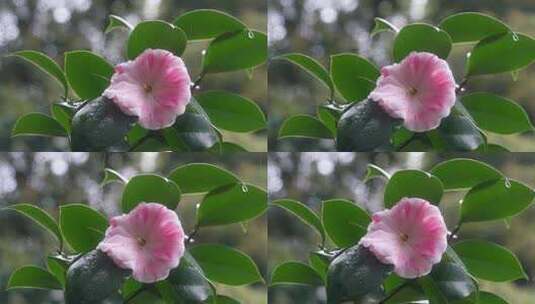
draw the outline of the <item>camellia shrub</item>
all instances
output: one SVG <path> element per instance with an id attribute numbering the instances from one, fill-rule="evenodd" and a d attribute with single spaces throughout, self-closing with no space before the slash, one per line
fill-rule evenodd
<path id="1" fill-rule="evenodd" d="M 329 71 L 316 60 L 305 55 L 296 53 L 280 55 L 274 58 L 291 62 L 314 76 L 329 90 L 328 102 L 318 105 L 316 116 L 304 115 L 291 116 L 283 123 L 279 131 L 279 138 L 302 137 L 332 140 L 338 151 L 426 151 L 430 150 L 471 151 L 502 151 L 507 149 L 487 141 L 486 132 L 505 135 L 533 131 L 533 125 L 522 107 L 510 99 L 487 92 L 468 92 L 467 86 L 473 78 L 483 75 L 510 73 L 515 80 L 520 72 L 535 60 L 535 41 L 532 37 L 516 32 L 504 23 L 492 17 L 477 13 L 467 12 L 446 17 L 437 27 L 421 23 L 410 24 L 400 29 L 381 18 L 376 18 L 376 24 L 371 36 L 387 31 L 395 35 L 392 50 L 393 64 L 380 69 L 368 60 L 356 54 L 346 53 L 331 55 Z M 464 77 L 456 82 L 447 60 L 453 47 L 463 44 L 474 45 L 467 55 Z"/>
<path id="2" fill-rule="evenodd" d="M 246 253 L 221 244 L 198 244 L 194 239 L 199 230 L 206 227 L 246 223 L 262 215 L 267 208 L 267 193 L 260 187 L 242 182 L 239 177 L 224 169 L 206 163 L 195 163 L 182 166 L 173 170 L 168 177 L 152 174 L 139 174 L 127 180 L 112 169 L 106 169 L 103 185 L 113 182 L 124 184 L 120 208 L 124 214 L 108 219 L 99 212 L 83 204 L 67 204 L 60 207 L 58 221 L 45 211 L 31 204 L 16 204 L 7 208 L 30 218 L 53 234 L 58 241 L 58 250 L 45 256 L 47 269 L 36 266 L 25 266 L 13 271 L 6 289 L 31 288 L 64 290 L 66 304 L 91 304 L 102 303 L 106 299 L 122 299 L 123 303 L 156 303 L 162 300 L 168 303 L 240 303 L 235 299 L 218 294 L 215 283 L 232 286 L 241 286 L 264 281 L 256 264 Z M 200 201 L 197 207 L 195 225 L 186 234 L 176 211 L 183 195 L 195 195 Z"/>
<path id="3" fill-rule="evenodd" d="M 271 273 L 271 285 L 290 284 L 302 284 L 326 288 L 328 304 L 347 303 L 507 303 L 503 298 L 479 288 L 479 281 L 505 282 L 528 278 L 521 264 L 514 254 L 502 246 L 483 239 L 459 239 L 458 234 L 462 227 L 471 223 L 501 220 L 506 221 L 519 214 L 531 205 L 535 196 L 534 189 L 505 176 L 498 170 L 482 162 L 470 159 L 453 159 L 437 164 L 428 172 L 417 170 L 400 170 L 391 175 L 375 165 L 369 165 L 366 180 L 382 178 L 387 180 L 384 190 L 384 210 L 372 214 L 353 202 L 345 199 L 333 199 L 322 201 L 321 216 L 302 203 L 291 199 L 274 200 L 270 206 L 285 209 L 316 231 L 319 250 L 310 252 L 307 263 L 292 261 L 280 263 Z M 449 233 L 439 206 L 445 191 L 465 193 L 459 204 L 459 220 Z"/>
<path id="4" fill-rule="evenodd" d="M 242 147 L 224 140 L 220 130 L 235 132 L 253 132 L 266 128 L 265 114 L 254 101 L 234 93 L 223 91 L 201 91 L 200 85 L 204 78 L 212 74 L 244 70 L 249 75 L 258 66 L 264 64 L 267 58 L 267 36 L 263 33 L 249 28 L 243 22 L 223 12 L 212 10 L 194 10 L 181 15 L 171 23 L 159 20 L 142 21 L 134 27 L 121 17 L 111 15 L 107 33 L 120 28 L 129 32 L 125 50 L 125 62 L 114 67 L 102 57 L 89 51 L 79 50 L 65 53 L 63 68 L 45 54 L 37 51 L 22 51 L 11 54 L 32 63 L 58 81 L 64 89 L 63 96 L 51 104 L 51 116 L 40 113 L 32 113 L 19 118 L 12 130 L 12 136 L 34 135 L 67 137 L 72 151 L 160 151 L 164 150 L 181 151 L 245 151 Z M 190 42 L 208 39 L 209 45 L 203 52 L 200 74 L 192 78 L 181 57 Z"/>

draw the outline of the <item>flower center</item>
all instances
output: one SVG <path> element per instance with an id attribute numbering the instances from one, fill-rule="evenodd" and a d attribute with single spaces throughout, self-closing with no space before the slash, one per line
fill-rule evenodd
<path id="1" fill-rule="evenodd" d="M 409 238 L 409 236 L 408 235 L 404 233 L 400 233 L 399 235 L 400 239 L 404 242 L 407 242 Z"/>
<path id="2" fill-rule="evenodd" d="M 138 244 L 142 247 L 146 245 L 146 240 L 140 237 L 139 237 L 135 240 L 137 240 Z"/>
<path id="3" fill-rule="evenodd" d="M 144 83 L 143 88 L 146 93 L 151 93 L 153 88 L 152 87 L 150 84 L 145 84 Z"/>
<path id="4" fill-rule="evenodd" d="M 418 90 L 416 88 L 412 87 L 411 86 L 408 90 L 409 95 L 413 96 L 417 94 L 418 92 Z"/>

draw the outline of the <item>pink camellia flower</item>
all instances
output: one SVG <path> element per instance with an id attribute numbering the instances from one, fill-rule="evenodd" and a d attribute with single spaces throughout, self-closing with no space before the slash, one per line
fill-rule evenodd
<path id="1" fill-rule="evenodd" d="M 152 203 L 141 203 L 128 214 L 114 217 L 110 220 L 110 226 L 107 230 L 104 238 L 96 248 L 106 253 L 120 268 L 132 270 L 132 277 L 141 283 L 152 283 L 167 278 L 171 269 L 176 268 L 185 250 L 184 239 L 185 235 L 180 222 L 176 213 L 160 204 Z"/>
<path id="2" fill-rule="evenodd" d="M 375 89 L 368 97 L 379 103 L 384 110 L 392 117 L 402 119 L 406 128 L 411 131 L 422 132 L 438 128 L 442 119 L 448 116 L 456 100 L 456 85 L 454 77 L 447 62 L 433 54 L 424 52 L 419 53 L 413 52 L 398 64 L 383 67 Z"/>
<path id="3" fill-rule="evenodd" d="M 403 278 L 411 279 L 427 275 L 431 270 L 433 265 L 440 262 L 447 247 L 447 228 L 439 209 L 425 200 L 417 198 L 404 198 L 391 209 L 375 213 L 372 217 L 372 222 L 369 226 L 367 234 L 360 241 L 361 245 L 368 248 L 383 264 L 394 264 L 394 272 Z"/>
<path id="4" fill-rule="evenodd" d="M 190 84 L 191 80 L 186 67 L 182 59 L 165 50 L 157 50 L 147 49 L 134 60 L 119 64 L 115 68 L 115 73 L 111 79 L 111 84 L 102 94 L 113 101 L 125 114 L 138 117 L 140 125 L 147 129 L 155 130 L 165 128 L 174 124 L 176 117 L 184 113 L 191 96 Z"/>

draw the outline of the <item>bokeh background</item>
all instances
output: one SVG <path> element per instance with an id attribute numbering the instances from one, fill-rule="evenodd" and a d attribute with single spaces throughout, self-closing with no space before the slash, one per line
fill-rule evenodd
<path id="1" fill-rule="evenodd" d="M 382 210 L 385 181 L 381 179 L 372 180 L 367 183 L 363 182 L 368 164 L 373 163 L 392 173 L 401 169 L 418 169 L 429 170 L 439 162 L 458 157 L 466 157 L 484 161 L 502 171 L 506 176 L 522 182 L 531 187 L 535 187 L 535 154 L 524 153 L 483 155 L 479 154 L 393 153 L 271 153 L 268 159 L 268 188 L 271 201 L 282 198 L 291 198 L 301 201 L 319 213 L 322 199 L 341 198 L 352 200 L 371 212 Z M 509 224 L 500 221 L 464 224 L 460 230 L 459 239 L 480 238 L 506 246 L 518 256 L 530 279 L 498 284 L 481 281 L 481 289 L 494 292 L 513 304 L 528 304 L 535 303 L 535 235 L 535 208 L 533 205 L 520 215 L 513 218 Z M 309 251 L 318 249 L 319 239 L 314 231 L 284 210 L 273 206 L 268 212 L 269 242 L 269 267 L 270 271 L 281 262 L 291 260 L 307 262 Z M 269 302 L 275 304 L 325 304 L 325 289 L 302 286 L 277 286 L 269 289 Z M 447 192 L 440 205 L 450 231 L 456 225 L 458 217 L 458 202 L 465 193 Z"/>
<path id="2" fill-rule="evenodd" d="M 378 35 L 372 39 L 369 34 L 374 24 L 373 17 L 383 17 L 399 27 L 415 22 L 424 22 L 437 25 L 445 16 L 464 11 L 476 11 L 492 15 L 501 19 L 511 26 L 515 31 L 535 36 L 535 1 L 531 0 L 337 0 L 268 0 L 270 57 L 290 52 L 299 52 L 312 56 L 328 66 L 330 55 L 345 52 L 354 52 L 368 58 L 378 66 L 383 66 L 391 63 L 391 49 L 394 36 L 390 33 Z M 277 132 L 284 119 L 291 115 L 302 113 L 315 115 L 316 105 L 323 103 L 328 99 L 328 91 L 315 79 L 291 64 L 281 61 L 272 61 L 269 68 L 270 119 L 269 144 L 271 151 L 331 151 L 335 148 L 331 141 L 325 140 L 290 139 L 276 140 Z M 521 72 L 516 81 L 508 74 L 478 77 L 470 81 L 468 90 L 474 91 L 482 90 L 509 97 L 524 106 L 530 114 L 531 118 L 535 118 L 535 65 Z M 535 136 L 531 133 L 512 136 L 491 136 L 490 141 L 504 145 L 512 151 L 535 151 Z M 472 46 L 456 46 L 448 59 L 457 79 L 462 79 L 466 54 Z"/>
<path id="3" fill-rule="evenodd" d="M 119 206 L 123 186 L 117 183 L 101 186 L 104 167 L 111 167 L 127 177 L 143 172 L 167 175 L 178 166 L 194 162 L 205 162 L 220 166 L 240 176 L 243 181 L 257 185 L 265 189 L 267 184 L 266 159 L 265 154 L 253 153 L 214 157 L 206 154 L 182 153 L 131 153 L 127 154 L 73 153 L 0 153 L 0 303 L 11 304 L 64 304 L 62 291 L 32 290 L 34 289 L 5 291 L 5 287 L 12 271 L 24 265 L 31 264 L 44 267 L 44 256 L 57 250 L 57 243 L 53 236 L 36 224 L 15 212 L 2 209 L 7 206 L 18 203 L 32 203 L 45 209 L 57 218 L 60 204 L 84 202 L 109 216 L 120 215 Z M 220 226 L 212 228 L 201 228 L 195 239 L 197 243 L 218 243 L 228 245 L 248 253 L 255 261 L 264 277 L 266 273 L 267 257 L 267 216 L 262 216 L 251 222 L 245 230 L 241 225 Z M 234 297 L 244 303 L 256 303 L 263 304 L 267 302 L 266 287 L 260 283 L 251 286 L 239 287 L 231 287 L 217 286 L 220 293 Z M 195 207 L 202 196 L 184 196 L 177 210 L 187 233 L 191 231 L 195 220 Z M 107 304 L 118 304 L 123 302 L 118 301 Z"/>
<path id="4" fill-rule="evenodd" d="M 10 132 L 17 118 L 30 112 L 48 112 L 51 103 L 59 100 L 62 90 L 55 80 L 19 59 L 3 56 L 12 52 L 26 49 L 43 51 L 62 65 L 64 52 L 79 49 L 87 49 L 102 55 L 113 65 L 124 61 L 125 45 L 128 34 L 124 31 L 114 31 L 110 34 L 104 35 L 109 13 L 122 16 L 134 25 L 143 20 L 160 19 L 171 22 L 182 13 L 192 9 L 207 8 L 223 10 L 244 21 L 249 27 L 262 31 L 267 31 L 266 0 L 197 0 L 193 1 L 155 0 L 1 0 L 0 6 L 0 151 L 46 151 L 67 150 L 66 139 L 34 138 L 20 138 L 10 139 Z M 200 90 L 221 89 L 237 93 L 256 101 L 265 111 L 267 107 L 267 76 L 266 67 L 262 66 L 255 70 L 252 78 L 243 71 L 206 76 Z M 266 130 L 251 134 L 243 134 L 224 132 L 228 141 L 235 142 L 243 146 L 250 151 L 266 151 Z M 202 50 L 206 48 L 207 42 L 189 43 L 184 58 L 194 80 L 199 75 Z"/>

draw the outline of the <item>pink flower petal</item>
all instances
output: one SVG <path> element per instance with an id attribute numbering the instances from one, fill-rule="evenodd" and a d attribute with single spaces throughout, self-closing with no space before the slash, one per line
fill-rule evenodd
<path id="1" fill-rule="evenodd" d="M 438 128 L 442 119 L 448 116 L 456 100 L 456 85 L 455 80 L 447 62 L 433 54 L 424 52 L 419 53 L 413 52 L 398 64 L 385 67 L 381 70 L 381 75 L 377 82 L 377 87 L 370 93 L 369 98 L 379 103 L 384 110 L 392 117 L 402 119 L 406 128 L 415 132 L 422 132 Z"/>
<path id="2" fill-rule="evenodd" d="M 170 271 L 178 266 L 185 249 L 184 239 L 185 235 L 180 222 L 176 213 L 160 204 L 152 203 L 141 203 L 128 214 L 115 217 L 110 220 L 110 226 L 107 230 L 104 240 L 96 247 L 110 256 L 119 267 L 132 270 L 132 275 L 138 282 L 151 283 L 167 278 Z"/>
<path id="3" fill-rule="evenodd" d="M 112 77 L 111 84 L 105 91 L 103 95 L 113 101 L 125 114 L 139 117 L 139 124 L 145 128 L 155 130 L 165 128 L 174 124 L 176 117 L 184 113 L 191 96 L 190 84 L 191 80 L 186 67 L 182 59 L 165 50 L 156 50 L 148 49 L 138 56 L 135 60 L 120 64 L 115 69 L 115 73 Z"/>
<path id="4" fill-rule="evenodd" d="M 361 239 L 360 244 L 370 250 L 382 263 L 394 265 L 394 272 L 403 278 L 411 279 L 427 275 L 435 264 L 439 263 L 447 247 L 447 228 L 439 209 L 425 200 L 417 198 L 404 198 L 391 209 L 375 213 L 372 217 L 372 222 L 369 226 L 367 234 Z"/>

